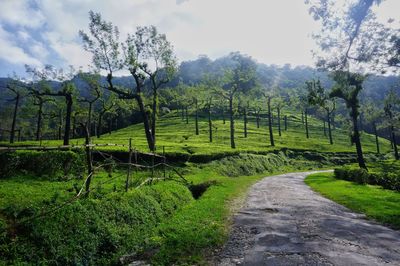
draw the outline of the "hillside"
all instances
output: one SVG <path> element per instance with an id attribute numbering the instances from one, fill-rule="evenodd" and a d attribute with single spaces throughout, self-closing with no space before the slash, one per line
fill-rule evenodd
<path id="1" fill-rule="evenodd" d="M 194 117 L 190 116 L 188 125 L 181 117 L 179 113 L 174 111 L 158 119 L 157 136 L 158 153 L 162 152 L 164 146 L 166 153 L 173 154 L 199 155 L 226 154 L 244 152 L 264 153 L 270 151 L 284 149 L 295 149 L 322 152 L 355 152 L 355 148 L 351 146 L 347 132 L 339 128 L 333 129 L 333 145 L 329 144 L 328 136 L 324 136 L 323 122 L 315 117 L 308 117 L 310 139 L 306 139 L 305 128 L 301 120 L 301 115 L 296 114 L 292 111 L 286 111 L 288 118 L 287 132 L 285 131 L 283 118 L 281 122 L 282 137 L 278 135 L 277 119 L 275 118 L 273 129 L 275 142 L 275 147 L 270 146 L 267 122 L 267 118 L 262 118 L 260 122 L 260 128 L 257 128 L 255 118 L 251 116 L 248 120 L 248 138 L 244 137 L 243 121 L 241 117 L 237 117 L 235 121 L 235 140 L 237 145 L 236 149 L 230 149 L 229 126 L 229 120 L 224 124 L 220 118 L 213 118 L 213 143 L 209 142 L 208 120 L 204 117 L 200 117 L 199 124 L 199 135 L 195 135 L 195 124 Z M 104 134 L 99 138 L 93 137 L 91 142 L 102 144 L 108 143 L 128 145 L 128 139 L 132 138 L 133 147 L 140 151 L 147 152 L 148 150 L 142 122 L 113 132 Z M 372 153 L 376 152 L 375 139 L 373 135 L 362 133 L 362 142 L 364 151 Z M 380 137 L 381 152 L 386 153 L 390 151 L 390 142 Z M 43 140 L 41 145 L 61 145 L 63 141 L 53 140 Z M 128 147 L 101 147 L 101 149 L 108 149 L 126 151 Z M 24 141 L 15 145 L 39 145 L 34 141 Z M 73 139 L 71 144 L 83 144 L 84 139 Z"/>

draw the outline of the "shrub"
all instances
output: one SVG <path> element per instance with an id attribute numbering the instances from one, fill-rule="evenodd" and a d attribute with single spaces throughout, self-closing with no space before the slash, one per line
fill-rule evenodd
<path id="1" fill-rule="evenodd" d="M 142 252 L 152 236 L 157 225 L 163 220 L 185 205 L 193 199 L 189 190 L 183 185 L 170 182 L 163 182 L 150 187 L 145 187 L 140 190 L 133 190 L 126 193 L 111 193 L 100 199 L 82 199 L 67 205 L 48 216 L 38 218 L 22 224 L 14 223 L 6 225 L 0 223 L 0 229 L 4 227 L 8 231 L 12 231 L 15 235 L 6 234 L 0 235 L 0 263 L 14 264 L 18 262 L 39 265 L 113 265 L 118 264 L 118 260 L 122 255 Z M 2 212 L 11 220 L 12 216 L 18 221 L 39 213 L 40 209 L 18 210 L 11 208 Z"/>
<path id="2" fill-rule="evenodd" d="M 83 153 L 70 151 L 18 151 L 16 152 L 8 152 L 0 154 L 0 178 L 12 177 L 14 175 L 25 172 L 33 174 L 40 177 L 47 177 L 51 179 L 56 179 L 65 178 L 74 175 L 80 175 L 85 169 L 85 159 Z"/>
<path id="3" fill-rule="evenodd" d="M 233 177 L 242 176 L 248 176 L 266 172 L 271 172 L 289 163 L 287 157 L 281 152 L 278 154 L 273 153 L 269 153 L 266 155 L 262 155 L 250 154 L 242 153 L 237 155 L 226 157 L 220 160 L 211 162 L 210 165 L 214 168 L 221 174 L 227 176 Z"/>
<path id="4" fill-rule="evenodd" d="M 364 169 L 346 166 L 342 168 L 338 168 L 334 170 L 334 174 L 335 178 L 355 182 L 361 184 L 379 185 L 386 189 L 400 191 L 400 175 L 398 172 L 392 173 L 394 172 L 373 172 L 369 173 Z"/>

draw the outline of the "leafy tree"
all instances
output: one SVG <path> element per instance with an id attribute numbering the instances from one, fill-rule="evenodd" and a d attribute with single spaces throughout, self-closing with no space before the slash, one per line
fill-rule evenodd
<path id="1" fill-rule="evenodd" d="M 16 129 L 18 110 L 22 99 L 25 95 L 24 90 L 25 92 L 25 88 L 18 77 L 14 75 L 11 80 L 11 81 L 6 84 L 6 87 L 9 92 L 13 95 L 13 99 L 9 100 L 13 102 L 14 102 L 14 107 L 13 111 L 12 120 L 10 131 L 10 136 L 9 141 L 10 143 L 14 143 L 15 139 L 15 135 Z"/>
<path id="2" fill-rule="evenodd" d="M 400 99 L 398 95 L 396 94 L 394 90 L 391 90 L 387 96 L 385 97 L 384 106 L 384 110 L 386 117 L 388 126 L 389 126 L 393 147 L 396 160 L 399 160 L 400 158 L 398 150 L 395 132 L 396 132 L 395 126 L 397 122 L 398 123 L 400 115 L 399 116 L 400 104 Z"/>
<path id="3" fill-rule="evenodd" d="M 119 42 L 119 30 L 110 22 L 103 21 L 100 14 L 90 11 L 89 16 L 90 21 L 89 26 L 90 36 L 81 30 L 80 35 L 83 41 L 85 49 L 93 54 L 93 62 L 96 68 L 107 71 L 107 89 L 118 94 L 121 99 L 135 99 L 142 115 L 147 143 L 151 151 L 155 151 L 155 132 L 156 110 L 153 110 L 152 121 L 150 118 L 145 105 L 143 90 L 146 81 L 149 77 L 152 87 L 153 93 L 153 109 L 157 109 L 157 89 L 168 80 L 176 64 L 171 45 L 166 40 L 165 36 L 157 33 L 155 27 L 138 27 L 134 34 L 129 34 L 125 42 L 121 44 Z M 135 81 L 135 88 L 127 89 L 114 85 L 113 80 L 113 73 L 123 69 L 128 70 Z M 148 62 L 154 60 L 155 64 L 155 70 L 151 70 Z"/>
<path id="4" fill-rule="evenodd" d="M 365 68 L 371 68 L 371 54 L 375 51 L 376 43 L 369 41 L 373 38 L 368 34 L 373 31 L 369 24 L 372 20 L 372 6 L 381 2 L 380 0 L 363 0 L 351 1 L 344 3 L 343 8 L 339 8 L 338 3 L 331 0 L 307 0 L 307 3 L 311 4 L 310 11 L 314 18 L 322 22 L 322 29 L 320 33 L 314 36 L 318 44 L 321 49 L 318 53 L 318 59 L 317 66 L 327 70 L 333 71 L 332 76 L 336 84 L 330 95 L 332 97 L 337 97 L 344 100 L 349 111 L 353 126 L 353 131 L 352 138 L 356 146 L 358 163 L 361 168 L 367 169 L 365 163 L 362 150 L 358 125 L 359 109 L 359 94 L 362 89 L 362 84 L 366 77 L 361 73 L 365 72 Z"/>
<path id="5" fill-rule="evenodd" d="M 208 116 L 208 120 L 209 136 L 209 142 L 212 143 L 213 141 L 213 130 L 212 119 L 211 115 L 212 113 L 211 109 L 213 105 L 213 96 L 211 95 L 209 95 L 206 100 L 206 104 L 205 105 L 207 112 Z"/>
<path id="6" fill-rule="evenodd" d="M 62 69 L 57 69 L 50 65 L 46 65 L 44 69 L 33 68 L 29 66 L 26 66 L 26 71 L 31 74 L 34 80 L 37 80 L 42 83 L 47 83 L 47 85 L 39 87 L 35 92 L 36 95 L 45 96 L 64 97 L 66 105 L 65 124 L 63 143 L 65 145 L 69 145 L 70 136 L 71 128 L 71 123 L 72 109 L 76 91 L 75 85 L 73 84 L 71 80 L 75 73 L 75 71 L 71 65 L 68 72 L 66 72 Z M 52 89 L 49 84 L 51 80 L 55 80 L 61 82 L 61 88 L 57 90 Z M 31 90 L 35 90 L 34 87 L 31 86 Z M 61 108 L 60 110 L 60 122 L 61 120 Z"/>
<path id="7" fill-rule="evenodd" d="M 142 58 L 137 57 L 136 60 L 140 59 L 144 62 L 136 65 L 148 76 L 153 91 L 151 129 L 154 143 L 156 138 L 156 123 L 158 107 L 158 91 L 161 86 L 169 82 L 175 73 L 177 66 L 177 60 L 174 54 L 173 48 L 170 42 L 166 38 L 166 34 L 159 34 L 155 26 L 151 26 L 147 27 L 138 27 L 135 36 L 128 37 L 128 49 L 134 48 L 138 51 L 141 50 Z M 154 64 L 155 66 L 153 71 L 147 64 Z"/>
<path id="8" fill-rule="evenodd" d="M 98 114 L 97 133 L 97 138 L 100 138 L 102 134 L 103 126 L 103 118 L 106 114 L 111 113 L 114 108 L 116 107 L 117 103 L 117 99 L 115 99 L 111 94 L 107 99 L 103 97 L 101 98 L 100 99 L 100 104 L 101 102 L 100 109 Z"/>
<path id="9" fill-rule="evenodd" d="M 87 73 L 79 72 L 79 77 L 88 85 L 89 89 L 89 95 L 85 97 L 81 97 L 81 98 L 77 100 L 82 103 L 87 103 L 88 105 L 88 112 L 87 117 L 86 124 L 87 130 L 88 128 L 89 138 L 90 138 L 92 134 L 92 112 L 94 104 L 102 97 L 102 92 L 100 86 L 100 75 L 97 73 Z"/>
<path id="10" fill-rule="evenodd" d="M 380 148 L 378 134 L 378 127 L 377 125 L 383 116 L 383 114 L 382 109 L 377 107 L 375 103 L 370 99 L 365 103 L 363 104 L 362 108 L 364 111 L 367 122 L 371 124 L 374 132 L 375 137 L 376 149 L 377 153 L 380 153 Z"/>
<path id="11" fill-rule="evenodd" d="M 358 96 L 362 88 L 362 84 L 365 78 L 365 76 L 361 74 L 353 73 L 346 71 L 335 71 L 333 74 L 333 78 L 337 84 L 333 88 L 330 94 L 330 97 L 335 97 L 343 99 L 345 102 L 346 106 L 349 110 L 349 114 L 351 118 L 353 126 L 353 130 L 352 139 L 356 146 L 357 155 L 359 167 L 366 169 L 365 161 L 363 155 L 357 119 L 359 115 L 359 100 Z"/>
<path id="12" fill-rule="evenodd" d="M 255 62 L 249 57 L 236 52 L 230 55 L 232 59 L 234 64 L 233 68 L 226 71 L 225 73 L 224 80 L 223 89 L 218 91 L 219 94 L 229 102 L 230 133 L 230 138 L 231 148 L 236 148 L 235 140 L 234 117 L 234 101 L 237 100 L 237 96 L 239 92 L 248 90 L 255 86 L 256 81 L 256 77 L 255 73 L 256 67 Z"/>
<path id="13" fill-rule="evenodd" d="M 281 95 L 277 94 L 273 99 L 273 105 L 276 109 L 277 110 L 278 128 L 278 133 L 280 137 L 281 135 L 281 111 L 282 109 L 285 105 L 286 104 L 284 99 Z"/>
<path id="14" fill-rule="evenodd" d="M 308 98 L 308 102 L 312 105 L 316 105 L 320 107 L 325 111 L 326 115 L 326 120 L 328 124 L 328 129 L 329 141 L 332 146 L 333 142 L 333 141 L 331 129 L 331 117 L 336 108 L 336 104 L 334 100 L 330 98 L 328 93 L 327 92 L 323 87 L 321 84 L 320 80 L 315 81 L 314 79 L 313 81 L 311 81 L 307 82 Z"/>
<path id="15" fill-rule="evenodd" d="M 32 90 L 31 93 L 32 97 L 34 98 L 34 102 L 33 105 L 37 106 L 38 110 L 37 111 L 37 115 L 36 132 L 36 136 L 35 138 L 37 142 L 42 139 L 43 116 L 43 114 L 44 110 L 43 110 L 45 103 L 50 102 L 53 100 L 42 95 L 36 90 Z"/>
<path id="16" fill-rule="evenodd" d="M 272 124 L 272 114 L 271 101 L 273 98 L 273 93 L 270 91 L 266 92 L 264 92 L 264 96 L 267 102 L 268 121 L 268 125 L 270 144 L 271 146 L 275 146 L 274 141 L 273 131 Z"/>
<path id="17" fill-rule="evenodd" d="M 250 107 L 251 96 L 247 94 L 240 94 L 239 97 L 239 109 L 243 116 L 243 128 L 244 138 L 247 138 L 248 134 L 247 126 L 248 122 L 248 114 Z"/>

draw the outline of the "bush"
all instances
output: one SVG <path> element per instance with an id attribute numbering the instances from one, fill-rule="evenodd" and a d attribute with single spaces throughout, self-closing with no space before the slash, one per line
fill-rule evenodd
<path id="1" fill-rule="evenodd" d="M 0 178 L 12 177 L 14 175 L 22 173 L 31 173 L 40 177 L 47 177 L 51 179 L 56 179 L 65 178 L 74 175 L 81 175 L 85 170 L 85 158 L 83 153 L 70 151 L 18 151 L 16 152 L 8 152 L 0 154 Z"/>
<path id="2" fill-rule="evenodd" d="M 13 232 L 14 235 L 8 234 L 0 235 L 0 263 L 14 264 L 18 262 L 39 265 L 113 265 L 118 264 L 118 259 L 125 254 L 136 254 L 141 252 L 146 246 L 152 236 L 157 225 L 193 199 L 189 190 L 183 185 L 170 182 L 163 182 L 150 187 L 145 187 L 140 190 L 133 190 L 126 193 L 115 193 L 109 194 L 101 199 L 82 199 L 67 205 L 50 215 L 21 224 L 15 223 L 8 224 L 6 231 Z M 11 208 L 7 210 L 3 210 L 3 214 L 10 218 L 14 217 L 18 221 L 39 213 L 39 209 L 20 210 L 17 212 Z M 0 224 L 0 229 L 7 226 Z"/>
<path id="3" fill-rule="evenodd" d="M 233 177 L 242 176 L 248 176 L 266 172 L 271 172 L 278 169 L 282 166 L 286 165 L 290 162 L 283 152 L 278 153 L 280 154 L 270 153 L 266 155 L 262 155 L 250 154 L 242 153 L 237 155 L 226 157 L 220 160 L 211 162 L 210 165 L 214 168 L 221 174 L 227 176 Z"/>
<path id="4" fill-rule="evenodd" d="M 334 174 L 335 178 L 355 182 L 361 184 L 365 184 L 378 185 L 384 187 L 382 188 L 398 191 L 400 191 L 400 175 L 397 171 L 396 173 L 390 172 L 376 172 L 368 173 L 365 169 L 350 167 L 346 166 L 348 167 L 338 168 L 334 170 Z"/>

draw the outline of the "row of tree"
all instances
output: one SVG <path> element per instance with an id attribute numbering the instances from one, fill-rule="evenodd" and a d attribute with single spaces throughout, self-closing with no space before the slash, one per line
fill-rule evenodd
<path id="1" fill-rule="evenodd" d="M 146 27 L 138 27 L 134 33 L 128 35 L 125 41 L 120 41 L 118 28 L 111 23 L 103 20 L 99 13 L 90 12 L 89 33 L 80 32 L 85 49 L 93 55 L 93 72 L 84 73 L 71 70 L 67 72 L 49 66 L 43 69 L 26 68 L 31 77 L 30 82 L 11 82 L 6 87 L 16 96 L 12 99 L 15 104 L 10 132 L 10 142 L 14 141 L 14 134 L 16 130 L 16 118 L 19 104 L 24 91 L 29 95 L 37 109 L 36 139 L 41 139 L 42 122 L 44 113 L 43 108 L 55 100 L 57 104 L 55 109 L 65 113 L 64 122 L 64 144 L 69 145 L 71 128 L 79 124 L 90 139 L 94 109 L 97 117 L 97 135 L 101 135 L 104 115 L 111 114 L 124 106 L 128 113 L 136 108 L 143 126 L 149 149 L 154 152 L 156 146 L 157 118 L 160 111 L 160 101 L 167 100 L 166 106 L 179 108 L 187 115 L 189 107 L 194 110 L 195 120 L 195 133 L 199 134 L 198 122 L 199 105 L 203 104 L 208 114 L 210 141 L 212 141 L 212 109 L 219 110 L 224 121 L 227 114 L 230 126 L 230 137 L 231 147 L 235 149 L 235 112 L 240 109 L 244 120 L 244 133 L 247 137 L 247 118 L 251 109 L 259 122 L 261 110 L 267 113 L 270 145 L 275 146 L 272 127 L 273 109 L 276 109 L 278 132 L 281 136 L 281 110 L 285 104 L 302 112 L 302 120 L 305 125 L 306 137 L 309 138 L 308 123 L 309 112 L 316 114 L 316 106 L 323 111 L 323 120 L 327 123 L 329 140 L 333 145 L 332 129 L 335 119 L 334 113 L 343 114 L 343 102 L 348 110 L 351 126 L 351 142 L 355 144 L 360 166 L 366 168 L 362 153 L 359 128 L 360 124 L 360 111 L 365 110 L 366 116 L 377 133 L 376 121 L 378 116 L 372 119 L 371 107 L 365 103 L 360 110 L 359 94 L 362 90 L 366 75 L 355 72 L 350 68 L 350 60 L 356 60 L 350 52 L 357 35 L 357 31 L 347 38 L 348 50 L 343 57 L 328 60 L 324 58 L 320 59 L 319 65 L 330 71 L 333 86 L 329 91 L 322 86 L 319 80 L 308 81 L 303 88 L 282 91 L 272 84 L 259 79 L 256 62 L 250 57 L 236 52 L 229 55 L 230 65 L 221 73 L 203 75 L 198 85 L 186 86 L 180 83 L 173 89 L 169 89 L 164 86 L 173 79 L 177 69 L 177 61 L 171 44 L 164 34 L 160 34 L 154 26 Z M 385 101 L 386 124 L 380 124 L 389 128 L 397 159 L 398 157 L 395 133 L 398 128 L 398 98 L 392 91 Z M 128 87 L 115 83 L 114 73 L 121 71 L 129 72 L 134 82 Z M 75 75 L 79 77 L 81 84 L 88 93 L 79 96 L 73 81 Z M 320 11 L 325 14 L 322 18 L 327 24 L 332 22 L 325 17 L 327 10 L 320 10 L 314 5 L 312 11 L 317 18 Z M 356 28 L 363 22 L 349 17 L 343 24 L 349 23 Z M 84 121 L 77 121 L 79 110 L 76 106 L 84 109 Z M 65 103 L 61 109 L 59 101 L 54 99 L 62 99 Z M 107 75 L 104 81 L 101 77 L 100 73 Z M 330 40 L 331 36 L 324 37 Z"/>

